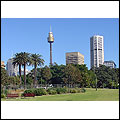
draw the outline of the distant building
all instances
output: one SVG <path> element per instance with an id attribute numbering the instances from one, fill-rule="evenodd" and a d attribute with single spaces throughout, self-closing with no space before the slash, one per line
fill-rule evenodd
<path id="1" fill-rule="evenodd" d="M 116 65 L 114 61 L 104 61 L 104 65 L 111 68 L 116 68 Z"/>
<path id="2" fill-rule="evenodd" d="M 5 68 L 5 66 L 4 61 L 1 61 L 1 67 L 4 68 Z"/>
<path id="3" fill-rule="evenodd" d="M 79 52 L 69 52 L 71 53 L 66 53 L 66 64 L 80 64 L 78 65 L 84 64 L 84 55 L 83 55 Z"/>
<path id="4" fill-rule="evenodd" d="M 90 60 L 91 68 L 94 67 L 99 67 L 100 63 L 102 65 L 104 62 L 104 45 L 103 41 L 104 43 L 103 36 L 95 35 L 91 37 L 90 40 Z"/>
<path id="5" fill-rule="evenodd" d="M 17 76 L 18 68 L 18 66 L 16 64 L 14 68 L 14 65 L 11 63 L 13 63 L 13 59 L 11 57 L 7 62 L 6 69 L 9 76 Z"/>
<path id="6" fill-rule="evenodd" d="M 24 75 L 24 70 L 25 69 L 21 68 L 21 75 Z M 26 75 L 31 72 L 31 70 L 30 72 L 27 68 L 26 70 Z M 19 72 L 18 70 L 18 74 L 19 76 Z"/>

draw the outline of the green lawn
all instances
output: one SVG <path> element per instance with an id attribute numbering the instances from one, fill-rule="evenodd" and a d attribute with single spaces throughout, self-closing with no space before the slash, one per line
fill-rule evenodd
<path id="1" fill-rule="evenodd" d="M 119 101 L 119 89 L 98 89 L 98 91 L 94 90 L 96 89 L 86 88 L 86 92 L 84 93 L 80 93 L 64 94 L 51 95 L 37 96 L 29 98 L 18 98 L 14 99 L 16 98 L 12 99 L 10 98 L 8 99 L 0 99 L 3 101 Z"/>

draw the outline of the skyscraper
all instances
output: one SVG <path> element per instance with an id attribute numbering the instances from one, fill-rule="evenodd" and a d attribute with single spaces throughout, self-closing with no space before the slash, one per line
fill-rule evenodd
<path id="1" fill-rule="evenodd" d="M 71 53 L 66 53 L 66 64 L 80 64 L 78 65 L 84 64 L 84 56 L 79 52 L 69 52 Z"/>
<path id="2" fill-rule="evenodd" d="M 93 67 L 99 67 L 100 63 L 102 65 L 104 62 L 104 45 L 103 41 L 104 43 L 103 36 L 97 35 L 95 35 L 91 37 L 90 40 L 90 61 L 91 67 L 95 66 Z"/>
<path id="3" fill-rule="evenodd" d="M 6 69 L 9 76 L 17 76 L 18 68 L 18 66 L 16 64 L 14 68 L 14 65 L 11 63 L 13 63 L 13 59 L 11 57 L 7 62 Z"/>

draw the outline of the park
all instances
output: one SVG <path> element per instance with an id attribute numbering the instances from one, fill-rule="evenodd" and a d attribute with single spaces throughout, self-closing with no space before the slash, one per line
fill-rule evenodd
<path id="1" fill-rule="evenodd" d="M 82 65 L 76 64 L 59 65 L 56 63 L 51 64 L 48 66 L 43 66 L 45 61 L 41 58 L 42 56 L 38 54 L 34 54 L 23 52 L 20 53 L 16 53 L 14 58 L 13 59 L 13 65 L 18 65 L 19 67 L 19 75 L 15 76 L 9 76 L 4 68 L 1 67 L 1 100 L 4 101 L 12 101 L 10 100 L 17 101 L 118 101 L 119 99 L 119 68 L 111 68 L 104 65 L 100 65 L 100 67 L 91 68 L 89 71 L 85 64 Z M 34 68 L 31 71 L 31 72 L 26 75 L 26 66 L 30 66 L 31 64 Z M 21 75 L 21 66 L 24 66 L 24 75 Z M 40 66 L 40 68 L 37 67 Z"/>
<path id="2" fill-rule="evenodd" d="M 96 91 L 95 89 L 91 88 L 86 88 L 86 92 L 84 93 L 69 93 L 49 95 L 45 95 L 32 97 L 28 97 L 10 98 L 7 99 L 3 98 L 0 100 L 4 101 L 119 101 L 119 89 L 99 89 Z"/>

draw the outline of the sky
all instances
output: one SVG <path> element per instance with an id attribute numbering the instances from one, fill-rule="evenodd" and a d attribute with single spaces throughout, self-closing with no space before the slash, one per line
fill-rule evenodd
<path id="1" fill-rule="evenodd" d="M 63 64 L 64 66 L 66 63 L 65 56 L 66 52 L 79 52 L 84 55 L 84 62 L 88 68 L 89 70 L 90 68 L 90 37 L 94 35 L 102 35 L 104 38 L 104 61 L 106 61 L 113 60 L 116 64 L 118 69 L 119 65 L 119 19 L 117 18 L 2 18 L 1 21 L 1 60 L 5 62 L 6 65 L 8 59 L 12 57 L 14 53 L 15 54 L 21 52 L 26 52 L 40 54 L 45 61 L 45 65 L 49 65 L 50 61 L 50 45 L 47 41 L 48 34 L 50 30 L 50 25 L 51 25 L 54 38 L 54 42 L 52 45 L 52 58 L 53 63 L 55 62 L 59 65 Z M 31 67 L 27 67 L 27 69 L 31 70 L 33 68 Z"/>

